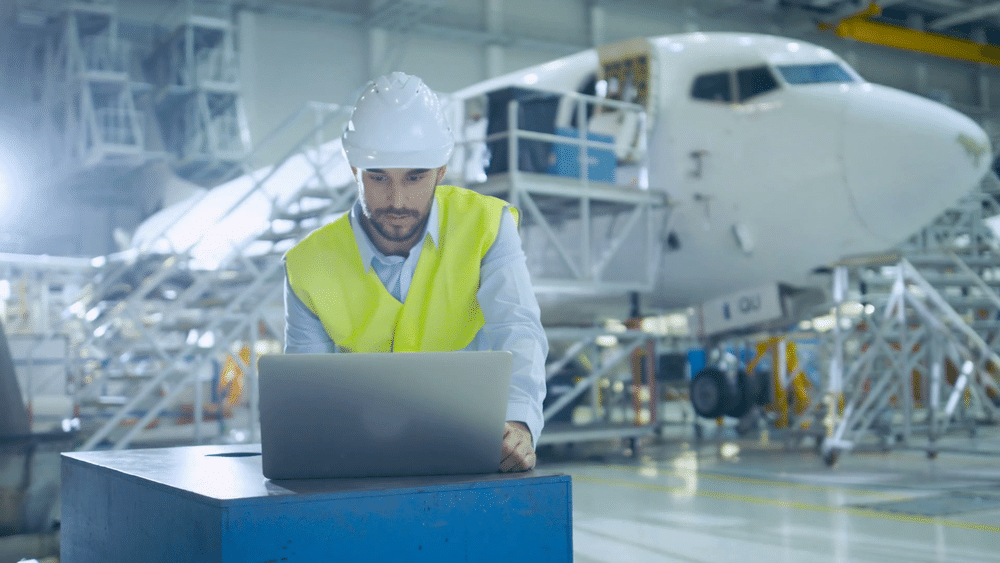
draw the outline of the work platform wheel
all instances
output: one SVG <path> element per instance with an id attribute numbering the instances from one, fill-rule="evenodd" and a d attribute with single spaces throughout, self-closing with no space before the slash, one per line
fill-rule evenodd
<path id="1" fill-rule="evenodd" d="M 823 461 L 827 467 L 831 467 L 835 466 L 839 458 L 840 454 L 840 449 L 832 448 L 823 454 Z"/>

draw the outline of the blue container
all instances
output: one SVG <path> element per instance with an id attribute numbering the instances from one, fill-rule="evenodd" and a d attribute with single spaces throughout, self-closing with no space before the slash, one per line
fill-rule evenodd
<path id="1" fill-rule="evenodd" d="M 587 149 L 588 165 L 588 177 L 590 181 L 614 183 L 615 179 L 616 158 L 612 149 L 592 147 Z M 559 143 L 554 143 L 552 152 L 553 161 L 548 172 L 556 175 L 580 178 L 580 154 L 578 145 Z M 574 128 L 557 127 L 556 135 L 580 139 L 579 131 Z M 589 141 L 613 143 L 613 136 L 590 132 L 587 137 Z"/>

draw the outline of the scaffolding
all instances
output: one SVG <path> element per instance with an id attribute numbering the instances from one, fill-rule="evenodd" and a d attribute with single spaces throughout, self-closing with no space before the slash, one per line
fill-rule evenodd
<path id="1" fill-rule="evenodd" d="M 23 26 L 26 21 L 36 31 L 35 44 L 27 56 L 33 84 L 31 93 L 37 109 L 36 118 L 38 129 L 48 141 L 49 154 L 43 163 L 46 173 L 54 170 L 61 175 L 102 164 L 136 165 L 148 157 L 148 117 L 143 109 L 143 84 L 138 75 L 137 54 L 132 43 L 121 37 L 115 3 L 111 0 L 92 0 L 40 6 L 24 2 L 18 9 L 32 13 L 34 17 L 20 17 Z"/>
<path id="2" fill-rule="evenodd" d="M 232 19 L 232 6 L 227 2 L 209 3 L 188 0 L 178 3 L 178 11 L 163 18 L 163 26 L 167 31 L 149 58 L 149 66 L 157 88 L 154 95 L 156 111 L 160 119 L 165 147 L 177 157 L 176 167 L 179 174 L 197 183 L 212 184 L 230 176 L 244 160 L 250 147 L 249 129 L 243 106 L 238 70 L 238 53 Z"/>
<path id="3" fill-rule="evenodd" d="M 250 148 L 250 137 L 241 95 L 232 6 L 228 3 L 181 1 L 159 24 L 145 25 L 120 21 L 115 0 L 19 0 L 17 21 L 32 38 L 26 57 L 31 74 L 30 94 L 37 111 L 37 128 L 49 150 L 43 169 L 56 181 L 65 180 L 77 172 L 103 166 L 134 168 L 153 159 L 167 159 L 180 175 L 196 183 L 210 186 L 238 173 Z"/>
<path id="4" fill-rule="evenodd" d="M 987 222 L 1000 215 L 1000 182 L 993 173 L 983 181 L 983 190 L 971 195 L 899 248 L 898 252 L 864 263 L 843 264 L 834 271 L 835 324 L 830 334 L 830 360 L 824 418 L 829 433 L 821 448 L 825 461 L 831 465 L 846 451 L 873 444 L 882 449 L 905 447 L 923 449 L 932 457 L 945 450 L 999 454 L 1000 447 L 979 441 L 963 443 L 948 439 L 958 431 L 977 437 L 979 429 L 995 425 L 1000 407 L 1000 293 L 1000 246 Z M 852 316 L 844 313 L 849 298 L 857 299 L 861 306 Z"/>

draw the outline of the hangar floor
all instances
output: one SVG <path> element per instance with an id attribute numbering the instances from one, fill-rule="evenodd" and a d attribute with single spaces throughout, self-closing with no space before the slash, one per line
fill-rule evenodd
<path id="1" fill-rule="evenodd" d="M 1000 562 L 1000 458 L 978 455 L 944 453 L 930 460 L 924 451 L 857 452 L 844 456 L 834 468 L 827 468 L 814 450 L 786 450 L 779 444 L 713 442 L 698 446 L 680 440 L 644 446 L 639 456 L 627 456 L 616 450 L 585 452 L 552 452 L 538 463 L 539 471 L 567 473 L 573 477 L 574 550 L 576 562 L 681 563 L 776 562 Z"/>

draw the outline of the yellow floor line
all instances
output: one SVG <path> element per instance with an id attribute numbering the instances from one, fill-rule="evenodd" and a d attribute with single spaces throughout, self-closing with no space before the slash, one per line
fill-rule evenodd
<path id="1" fill-rule="evenodd" d="M 773 499 L 698 489 L 693 495 L 710 498 L 786 508 L 821 512 L 844 513 L 855 516 L 927 524 L 932 524 L 964 529 L 1000 533 L 1000 526 L 962 522 L 910 515 L 906 515 L 863 508 L 831 506 Z M 648 483 L 641 483 L 573 475 L 572 480 L 598 484 L 673 493 L 687 492 L 688 489 Z"/>

